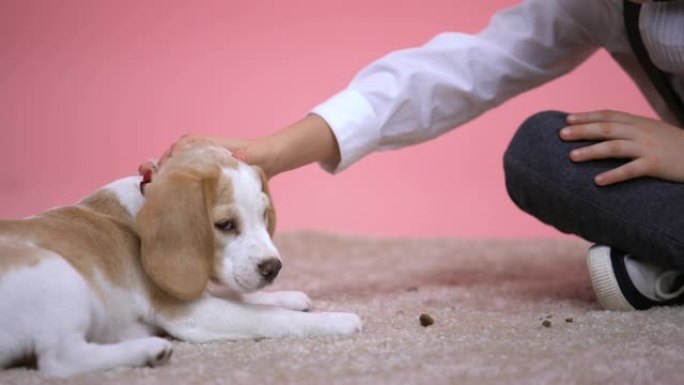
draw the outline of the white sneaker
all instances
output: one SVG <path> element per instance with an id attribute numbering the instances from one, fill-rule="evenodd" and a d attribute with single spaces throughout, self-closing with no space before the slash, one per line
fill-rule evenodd
<path id="1" fill-rule="evenodd" d="M 599 302 L 606 310 L 644 310 L 656 306 L 670 306 L 684 303 L 684 272 L 669 270 L 635 259 L 629 255 L 611 247 L 603 245 L 594 245 L 589 249 L 587 261 L 594 291 Z"/>

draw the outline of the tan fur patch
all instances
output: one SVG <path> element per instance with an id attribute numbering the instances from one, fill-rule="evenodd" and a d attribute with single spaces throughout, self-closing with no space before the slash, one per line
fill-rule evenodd
<path id="1" fill-rule="evenodd" d="M 221 168 L 238 168 L 238 161 L 232 157 L 228 151 L 224 148 L 213 145 L 208 145 L 205 143 L 195 143 L 186 147 L 181 151 L 176 152 L 164 161 L 160 171 L 181 168 L 193 169 L 198 171 L 207 170 L 218 167 Z"/>
<path id="2" fill-rule="evenodd" d="M 149 297 L 155 311 L 157 313 L 169 319 L 176 319 L 186 317 L 192 310 L 192 308 L 187 301 L 175 298 L 155 285 L 150 285 L 148 289 Z"/>
<path id="3" fill-rule="evenodd" d="M 54 209 L 37 216 L 17 221 L 5 221 L 0 223 L 0 233 L 31 242 L 40 248 L 51 251 L 63 257 L 93 286 L 97 286 L 95 278 L 96 271 L 101 272 L 109 281 L 118 286 L 125 287 L 130 283 L 124 272 L 135 268 L 139 254 L 139 240 L 132 228 L 132 222 L 124 207 L 119 204 L 114 194 L 105 190 L 101 190 L 76 205 Z"/>
<path id="4" fill-rule="evenodd" d="M 34 266 L 51 256 L 51 255 L 40 249 L 26 245 L 18 245 L 3 242 L 0 246 L 0 275 L 16 269 Z"/>
<path id="5" fill-rule="evenodd" d="M 270 236 L 273 239 L 276 227 L 276 214 L 275 210 L 272 196 L 268 185 L 268 181 L 265 174 L 261 168 L 254 166 L 260 178 L 262 186 L 262 190 L 267 196 L 269 200 L 269 204 L 266 211 L 267 229 Z"/>
<path id="6" fill-rule="evenodd" d="M 210 219 L 212 223 L 220 218 L 229 217 L 234 217 L 233 211 L 234 193 L 232 182 L 221 175 L 216 182 L 216 192 L 211 202 L 212 207 L 210 209 Z M 215 234 L 214 239 L 214 254 L 219 255 L 224 248 L 225 244 L 217 229 L 212 226 L 212 228 Z M 216 272 L 221 270 L 223 267 L 223 258 L 215 258 L 212 274 L 210 278 L 216 278 Z"/>

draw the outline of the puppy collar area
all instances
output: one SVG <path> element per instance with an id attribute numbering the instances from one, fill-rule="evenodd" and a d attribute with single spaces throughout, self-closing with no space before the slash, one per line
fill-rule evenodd
<path id="1" fill-rule="evenodd" d="M 149 170 L 144 173 L 144 174 L 139 186 L 141 194 L 144 196 L 145 195 L 144 191 L 145 185 L 151 182 L 152 178 L 152 172 L 153 171 Z"/>

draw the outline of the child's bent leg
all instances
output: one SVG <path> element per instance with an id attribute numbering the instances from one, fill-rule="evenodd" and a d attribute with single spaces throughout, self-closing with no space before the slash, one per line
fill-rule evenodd
<path id="1" fill-rule="evenodd" d="M 605 187 L 596 186 L 592 179 L 601 172 L 624 163 L 624 160 L 607 160 L 573 163 L 569 158 L 569 151 L 592 142 L 563 142 L 558 135 L 559 130 L 567 125 L 565 113 L 549 111 L 536 114 L 525 121 L 514 136 L 504 157 L 507 190 L 512 199 L 521 209 L 563 232 L 576 234 L 592 242 L 613 246 L 665 268 L 684 270 L 684 185 L 650 178 L 641 178 Z"/>

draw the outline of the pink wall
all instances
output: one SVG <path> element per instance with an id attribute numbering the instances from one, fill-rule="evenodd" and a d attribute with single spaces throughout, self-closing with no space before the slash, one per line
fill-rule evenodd
<path id="1" fill-rule="evenodd" d="M 474 2 L 446 0 L 356 0 L 334 1 L 298 0 L 171 1 L 167 0 L 4 0 L 0 2 L 0 154 L 0 217 L 20 217 L 72 202 L 116 178 L 135 173 L 139 162 L 158 155 L 182 133 L 197 132 L 237 137 L 255 137 L 269 133 L 304 115 L 309 109 L 345 85 L 360 67 L 391 50 L 420 44 L 442 30 L 476 31 L 484 27 L 493 11 L 517 2 L 509 0 Z M 556 232 L 519 212 L 506 196 L 501 168 L 501 155 L 516 126 L 528 115 L 543 109 L 583 110 L 608 107 L 652 114 L 632 84 L 602 52 L 567 77 L 518 98 L 435 141 L 399 151 L 372 155 L 338 176 L 329 176 L 314 165 L 274 178 L 272 185 L 279 210 L 280 230 L 319 229 L 344 233 L 398 236 L 515 237 L 557 236 Z"/>

